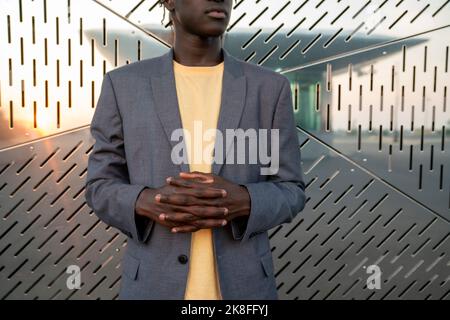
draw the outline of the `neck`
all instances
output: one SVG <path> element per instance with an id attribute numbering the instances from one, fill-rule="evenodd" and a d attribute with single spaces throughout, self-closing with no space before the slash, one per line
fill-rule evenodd
<path id="1" fill-rule="evenodd" d="M 190 34 L 181 34 L 178 31 L 175 37 L 173 46 L 174 54 L 174 60 L 181 64 L 189 66 L 213 66 L 223 61 L 222 50 L 222 42 L 220 37 L 212 37 L 202 38 L 198 36 Z"/>

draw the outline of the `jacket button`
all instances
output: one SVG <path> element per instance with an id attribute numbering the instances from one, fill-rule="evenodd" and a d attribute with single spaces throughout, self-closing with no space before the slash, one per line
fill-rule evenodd
<path id="1" fill-rule="evenodd" d="M 188 257 L 186 255 L 182 254 L 178 256 L 178 261 L 182 264 L 186 264 L 188 260 Z"/>

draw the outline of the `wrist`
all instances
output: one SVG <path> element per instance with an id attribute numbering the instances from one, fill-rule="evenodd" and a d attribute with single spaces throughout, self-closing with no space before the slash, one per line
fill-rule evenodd
<path id="1" fill-rule="evenodd" d="M 148 205 L 147 202 L 153 202 L 154 198 L 157 193 L 156 189 L 148 187 L 145 187 L 139 194 L 137 199 L 135 208 L 135 212 L 138 216 L 142 216 L 149 217 L 148 214 L 145 209 Z"/>
<path id="2" fill-rule="evenodd" d="M 251 207 L 251 202 L 250 195 L 246 187 L 245 186 L 240 184 L 239 187 L 240 187 L 240 191 L 239 193 L 242 197 L 241 201 L 239 202 L 241 203 L 239 212 L 238 217 L 245 217 L 250 215 Z"/>

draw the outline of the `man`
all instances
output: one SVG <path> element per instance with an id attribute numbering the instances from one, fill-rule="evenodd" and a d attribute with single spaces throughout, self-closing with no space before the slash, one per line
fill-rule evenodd
<path id="1" fill-rule="evenodd" d="M 273 264 L 267 230 L 290 221 L 304 208 L 305 198 L 298 140 L 294 121 L 290 85 L 287 78 L 273 71 L 233 58 L 222 46 L 221 38 L 230 20 L 232 1 L 188 0 L 167 0 L 162 2 L 169 11 L 175 34 L 173 47 L 162 56 L 133 63 L 108 72 L 104 78 L 100 95 L 90 130 L 96 142 L 89 157 L 86 196 L 87 203 L 104 222 L 120 230 L 129 237 L 123 260 L 123 273 L 119 298 L 124 299 L 278 299 Z M 230 155 L 243 153 L 231 139 L 222 141 L 226 130 L 245 130 L 274 130 L 276 139 L 268 142 L 272 155 L 280 154 L 270 174 L 264 174 L 262 163 L 238 163 L 227 160 Z M 209 140 L 214 142 L 214 152 L 210 152 L 193 137 L 197 131 L 203 138 L 209 129 Z M 186 151 L 179 154 L 180 140 L 174 139 L 179 129 L 184 130 L 182 144 Z M 207 155 L 200 161 L 195 161 L 199 155 Z"/>

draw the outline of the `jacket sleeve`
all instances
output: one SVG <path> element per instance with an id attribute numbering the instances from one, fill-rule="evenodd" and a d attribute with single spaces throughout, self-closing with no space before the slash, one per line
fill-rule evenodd
<path id="1" fill-rule="evenodd" d="M 267 180 L 259 182 L 247 183 L 242 184 L 249 192 L 251 204 L 250 216 L 234 218 L 231 222 L 232 233 L 235 240 L 244 241 L 257 234 L 271 229 L 283 223 L 290 223 L 298 213 L 303 210 L 305 203 L 305 185 L 301 165 L 301 155 L 299 142 L 294 118 L 290 83 L 288 79 L 284 77 L 273 118 L 272 129 L 279 129 L 279 170 L 274 174 L 268 176 Z M 275 148 L 272 144 L 271 149 Z"/>
<path id="2" fill-rule="evenodd" d="M 121 116 L 119 111 L 111 78 L 108 71 L 103 78 L 101 91 L 90 127 L 90 134 L 96 140 L 88 159 L 88 163 L 85 196 L 87 204 L 102 221 L 111 226 L 116 228 L 131 238 L 142 242 L 146 241 L 154 222 L 150 219 L 139 216 L 135 213 L 135 205 L 140 192 L 147 186 L 130 184 L 124 146 L 124 139 Z"/>

